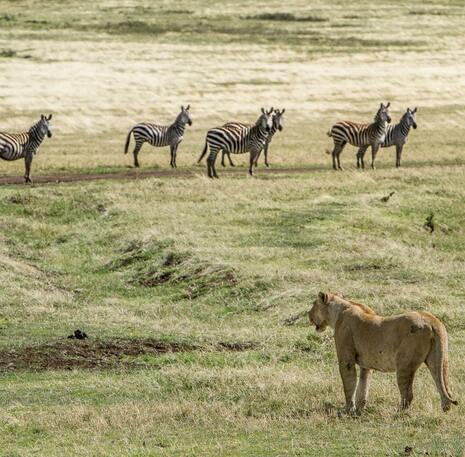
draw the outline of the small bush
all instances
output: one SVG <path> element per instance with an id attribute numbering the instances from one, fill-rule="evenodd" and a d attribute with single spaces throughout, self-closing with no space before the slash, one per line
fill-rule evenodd
<path id="1" fill-rule="evenodd" d="M 247 16 L 243 19 L 252 20 L 265 20 L 272 21 L 295 22 L 325 22 L 329 20 L 323 17 L 315 16 L 306 16 L 298 17 L 293 14 L 289 13 L 281 13 L 264 13 L 251 16 Z"/>

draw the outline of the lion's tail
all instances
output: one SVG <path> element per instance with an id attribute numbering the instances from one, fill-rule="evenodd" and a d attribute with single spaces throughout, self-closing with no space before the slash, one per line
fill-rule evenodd
<path id="1" fill-rule="evenodd" d="M 441 397 L 442 407 L 445 412 L 450 409 L 451 404 L 457 405 L 459 403 L 452 398 L 449 387 L 448 376 L 448 336 L 445 326 L 439 321 L 437 319 L 432 323 L 432 327 L 434 334 L 433 344 L 428 356 L 426 362 L 432 374 Z"/>

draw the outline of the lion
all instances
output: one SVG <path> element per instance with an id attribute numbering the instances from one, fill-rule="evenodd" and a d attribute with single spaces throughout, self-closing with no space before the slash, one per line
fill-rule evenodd
<path id="1" fill-rule="evenodd" d="M 445 326 L 438 318 L 427 312 L 410 312 L 389 317 L 381 317 L 367 306 L 343 298 L 335 294 L 320 292 L 309 313 L 309 319 L 319 333 L 324 331 L 328 325 L 334 329 L 336 349 L 346 402 L 346 410 L 350 413 L 361 412 L 367 403 L 369 383 L 372 370 L 397 373 L 397 381 L 401 397 L 400 409 L 408 409 L 413 399 L 413 383 L 415 372 L 423 362 L 427 365 L 435 382 L 441 401 L 443 411 L 449 411 L 451 404 L 458 405 L 457 401 L 453 400 L 448 386 L 448 338 Z M 357 387 L 356 363 L 361 368 Z"/>

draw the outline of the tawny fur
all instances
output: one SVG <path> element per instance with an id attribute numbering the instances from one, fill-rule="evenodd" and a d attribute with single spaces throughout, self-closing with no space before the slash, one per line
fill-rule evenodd
<path id="1" fill-rule="evenodd" d="M 452 399 L 448 384 L 448 340 L 446 328 L 438 318 L 428 312 L 411 312 L 389 317 L 380 317 L 370 307 L 343 298 L 335 294 L 320 292 L 309 313 L 310 322 L 315 326 L 317 331 L 323 331 L 328 326 L 333 327 L 340 372 L 344 389 L 347 411 L 353 412 L 362 410 L 367 401 L 369 382 L 372 370 L 397 373 L 397 381 L 401 396 L 401 409 L 408 408 L 413 398 L 412 386 L 416 370 L 424 363 L 428 366 L 441 398 L 442 407 L 445 412 L 450 409 L 451 404 L 458 404 Z M 360 366 L 360 376 L 357 384 L 356 365 Z"/>

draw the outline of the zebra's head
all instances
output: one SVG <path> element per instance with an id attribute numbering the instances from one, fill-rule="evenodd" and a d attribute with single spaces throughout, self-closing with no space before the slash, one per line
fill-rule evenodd
<path id="1" fill-rule="evenodd" d="M 273 118 L 273 125 L 274 129 L 281 131 L 282 131 L 284 125 L 284 121 L 283 116 L 285 109 L 281 110 L 277 109 L 274 111 Z"/>
<path id="2" fill-rule="evenodd" d="M 409 127 L 413 127 L 413 129 L 416 129 L 417 128 L 416 117 L 417 107 L 416 107 L 412 110 L 409 108 L 407 108 L 407 110 L 403 117 L 404 117 L 405 120 L 408 126 Z"/>
<path id="3" fill-rule="evenodd" d="M 185 109 L 184 106 L 181 106 L 181 111 L 179 115 L 177 120 L 184 125 L 188 124 L 190 127 L 192 124 L 192 119 L 189 112 L 190 106 L 189 104 Z"/>
<path id="4" fill-rule="evenodd" d="M 258 119 L 256 123 L 256 125 L 267 132 L 269 132 L 272 130 L 273 122 L 273 106 L 269 111 L 265 110 L 262 106 L 261 110 L 262 114 L 261 115 Z"/>
<path id="5" fill-rule="evenodd" d="M 390 101 L 385 106 L 382 102 L 380 105 L 380 108 L 379 108 L 375 117 L 375 121 L 378 121 L 390 123 L 391 122 L 391 118 L 389 114 Z"/>
<path id="6" fill-rule="evenodd" d="M 48 117 L 42 114 L 39 123 L 39 128 L 40 132 L 45 136 L 46 134 L 48 138 L 52 138 L 52 128 L 50 122 L 52 117 L 51 113 Z"/>

